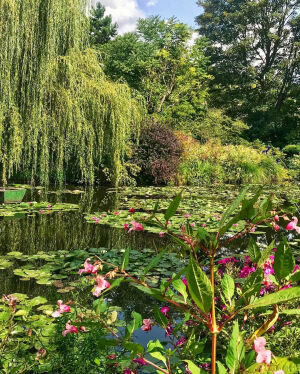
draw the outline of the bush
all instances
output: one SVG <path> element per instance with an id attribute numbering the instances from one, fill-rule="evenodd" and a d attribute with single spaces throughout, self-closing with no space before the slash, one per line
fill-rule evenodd
<path id="1" fill-rule="evenodd" d="M 198 185 L 202 183 L 230 183 L 234 184 L 249 183 L 267 183 L 281 181 L 289 178 L 288 171 L 281 165 L 279 160 L 275 156 L 263 153 L 261 150 L 250 148 L 252 147 L 241 145 L 221 145 L 221 141 L 210 141 L 203 145 L 191 138 L 180 133 L 178 135 L 183 144 L 184 150 L 182 161 L 179 168 L 178 179 L 179 183 L 183 184 Z"/>
<path id="2" fill-rule="evenodd" d="M 175 134 L 169 128 L 160 125 L 156 123 L 152 123 L 141 131 L 139 146 L 137 147 L 135 155 L 135 163 L 142 169 L 138 179 L 141 184 L 149 183 L 152 184 L 165 184 L 174 181 L 178 168 L 183 150 L 181 144 Z"/>
<path id="3" fill-rule="evenodd" d="M 283 148 L 283 152 L 289 156 L 299 155 L 300 153 L 300 145 L 288 145 Z"/>

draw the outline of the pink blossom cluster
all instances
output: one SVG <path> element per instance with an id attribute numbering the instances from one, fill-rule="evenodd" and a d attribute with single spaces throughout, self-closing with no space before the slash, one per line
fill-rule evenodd
<path id="1" fill-rule="evenodd" d="M 298 218 L 296 217 L 292 217 L 292 221 L 287 224 L 286 229 L 286 230 L 290 231 L 292 230 L 296 230 L 297 233 L 300 234 L 300 226 L 298 226 Z"/>
<path id="2" fill-rule="evenodd" d="M 144 231 L 144 228 L 142 224 L 137 222 L 133 220 L 131 222 L 131 228 L 130 225 L 127 223 L 126 222 L 123 226 L 125 230 L 129 233 L 133 231 Z"/>
<path id="3" fill-rule="evenodd" d="M 264 337 L 260 337 L 256 339 L 255 338 L 253 348 L 257 354 L 256 361 L 256 362 L 260 364 L 263 363 L 269 364 L 271 363 L 272 353 L 271 351 L 266 349 L 265 347 L 266 343 L 266 339 Z"/>
<path id="4" fill-rule="evenodd" d="M 73 333 L 78 333 L 78 328 L 76 326 L 72 325 L 70 320 L 66 323 L 65 328 L 66 328 L 62 333 L 62 334 L 64 337 L 68 334 Z M 80 326 L 79 329 L 80 332 L 87 332 L 86 328 L 84 326 Z"/>
<path id="5" fill-rule="evenodd" d="M 60 308 L 56 311 L 52 313 L 52 317 L 54 318 L 58 318 L 61 314 L 68 312 L 72 311 L 71 310 L 69 305 L 65 304 L 63 304 L 62 300 L 58 300 L 57 303 L 59 307 Z"/>

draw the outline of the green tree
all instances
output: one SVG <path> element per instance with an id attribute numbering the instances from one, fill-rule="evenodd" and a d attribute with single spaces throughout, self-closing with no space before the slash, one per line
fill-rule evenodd
<path id="1" fill-rule="evenodd" d="M 206 50 L 211 59 L 211 72 L 215 78 L 211 85 L 211 99 L 216 106 L 226 109 L 227 113 L 235 118 L 241 116 L 252 126 L 252 136 L 279 143 L 283 133 L 295 131 L 300 118 L 294 108 L 299 107 L 299 37 L 300 33 L 299 0 L 260 0 L 256 1 L 240 0 L 199 0 L 198 4 L 205 10 L 197 19 L 200 34 L 208 39 L 209 45 Z"/>
<path id="2" fill-rule="evenodd" d="M 136 32 L 119 36 L 104 47 L 104 54 L 105 70 L 108 75 L 115 80 L 122 79 L 127 81 L 130 86 L 140 91 L 144 96 L 149 114 L 155 115 L 176 123 L 182 120 L 192 119 L 202 111 L 207 93 L 207 69 L 208 59 L 203 54 L 204 46 L 200 39 L 191 47 L 190 42 L 193 31 L 186 25 L 173 18 L 166 21 L 157 16 L 153 16 L 146 19 L 139 20 Z"/>
<path id="3" fill-rule="evenodd" d="M 117 31 L 118 25 L 112 22 L 112 17 L 109 15 L 105 15 L 105 7 L 101 3 L 97 3 L 96 7 L 92 9 L 90 19 L 90 35 L 91 45 L 95 45 L 95 46 L 108 43 L 111 39 L 117 35 Z"/>

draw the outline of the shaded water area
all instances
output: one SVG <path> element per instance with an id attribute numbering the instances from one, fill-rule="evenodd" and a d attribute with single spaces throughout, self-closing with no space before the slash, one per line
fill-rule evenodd
<path id="1" fill-rule="evenodd" d="M 85 193 L 71 193 L 79 187 L 67 185 L 64 192 L 51 187 L 47 192 L 42 189 L 27 189 L 23 202 L 35 201 L 39 202 L 46 201 L 53 205 L 59 203 L 70 203 L 79 205 L 79 209 L 71 211 L 45 212 L 40 211 L 27 214 L 22 214 L 12 217 L 0 217 L 0 256 L 14 251 L 31 256 L 43 252 L 70 251 L 92 248 L 106 248 L 110 251 L 115 248 L 131 248 L 138 251 L 142 251 L 146 248 L 153 249 L 157 252 L 167 247 L 173 253 L 183 252 L 181 247 L 169 239 L 150 232 L 133 232 L 128 234 L 124 229 L 91 223 L 84 218 L 86 214 L 95 212 L 114 211 L 118 209 L 128 209 L 127 198 L 121 200 L 118 192 L 99 187 L 82 191 Z M 46 297 L 49 302 L 55 304 L 58 299 L 71 297 L 67 294 L 62 296 L 53 285 L 38 284 L 34 278 L 26 279 L 14 274 L 14 266 L 0 271 L 0 294 L 23 293 L 31 297 L 40 295 Z M 110 293 L 110 300 L 112 304 L 122 307 L 126 319 L 134 310 L 142 314 L 144 318 L 149 317 L 156 301 L 132 287 L 123 286 Z M 217 211 L 220 215 L 231 199 L 236 195 L 238 189 L 213 191 L 204 198 L 209 200 L 210 210 L 204 213 L 208 216 Z M 230 247 L 221 249 L 224 255 L 243 253 L 246 249 L 250 237 L 246 237 L 230 244 Z M 258 242 L 265 244 L 269 243 L 281 233 L 276 233 L 271 228 L 263 227 L 257 235 Z M 142 344 L 146 344 L 145 339 L 164 338 L 164 332 L 154 327 L 151 333 L 147 335 L 137 332 L 136 337 Z M 164 189 L 162 188 L 153 196 L 145 195 L 143 191 L 139 197 L 151 201 L 147 204 L 151 207 L 153 198 L 164 200 Z M 190 201 L 189 213 L 193 213 L 194 200 L 192 192 Z M 169 273 L 177 270 L 169 268 L 167 274 L 161 274 L 169 277 Z M 18 259 L 18 266 L 22 266 L 22 255 Z M 178 257 L 178 261 L 184 261 L 184 259 Z M 136 190 L 131 196 L 136 197 Z M 139 265 L 143 265 L 140 260 Z"/>

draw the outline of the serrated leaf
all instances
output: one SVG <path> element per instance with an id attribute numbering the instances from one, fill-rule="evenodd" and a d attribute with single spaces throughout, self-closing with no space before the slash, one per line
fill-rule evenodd
<path id="1" fill-rule="evenodd" d="M 249 244 L 248 246 L 248 250 L 249 256 L 251 260 L 253 263 L 257 263 L 261 256 L 261 252 L 255 240 L 251 237 L 250 238 Z"/>
<path id="2" fill-rule="evenodd" d="M 258 267 L 262 266 L 267 260 L 272 253 L 274 248 L 275 242 L 275 240 L 274 239 L 271 243 L 265 250 L 260 252 L 261 255 L 257 264 Z"/>
<path id="3" fill-rule="evenodd" d="M 181 279 L 175 279 L 177 280 L 173 280 L 172 282 L 174 289 L 180 293 L 183 297 L 185 302 L 187 301 L 188 295 L 186 290 L 186 286 Z"/>
<path id="4" fill-rule="evenodd" d="M 172 217 L 174 216 L 180 204 L 182 197 L 182 190 L 173 200 L 170 204 L 167 210 L 164 215 L 165 220 L 167 221 Z"/>
<path id="5" fill-rule="evenodd" d="M 223 364 L 221 362 L 217 361 L 217 364 L 218 374 L 227 374 L 227 371 Z"/>
<path id="6" fill-rule="evenodd" d="M 289 301 L 300 298 L 300 286 L 290 288 L 282 290 L 281 290 L 277 292 L 263 296 L 263 297 L 256 300 L 251 304 L 244 307 L 243 309 L 250 309 L 267 306 L 280 303 Z"/>
<path id="7" fill-rule="evenodd" d="M 237 346 L 238 348 L 239 334 L 239 326 L 237 321 L 236 320 L 233 326 L 233 329 L 228 349 L 226 355 L 226 363 L 229 368 L 231 372 L 235 373 L 238 367 L 238 351 Z"/>
<path id="8" fill-rule="evenodd" d="M 235 285 L 234 281 L 228 274 L 224 274 L 224 275 L 221 282 L 221 287 L 224 294 L 224 295 L 229 302 L 230 306 L 231 304 L 231 300 L 234 294 L 235 289 Z"/>
<path id="9" fill-rule="evenodd" d="M 293 270 L 295 266 L 295 261 L 291 248 L 288 243 L 286 239 L 285 237 L 277 247 L 276 253 L 275 251 L 274 265 L 273 265 L 276 278 L 280 281 L 281 280 L 285 278 L 292 273 Z"/>
<path id="10" fill-rule="evenodd" d="M 187 276 L 188 288 L 193 300 L 201 310 L 205 312 L 209 312 L 211 308 L 212 302 L 212 288 L 211 283 L 207 276 L 197 264 L 194 258 L 191 255 L 189 265 L 187 269 Z"/>

